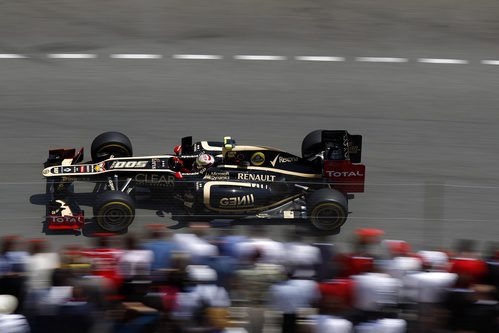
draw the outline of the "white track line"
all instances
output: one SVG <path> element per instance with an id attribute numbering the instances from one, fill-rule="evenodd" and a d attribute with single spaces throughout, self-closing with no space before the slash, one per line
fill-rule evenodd
<path id="1" fill-rule="evenodd" d="M 499 60 L 482 60 L 481 63 L 487 65 L 499 65 Z"/>
<path id="2" fill-rule="evenodd" d="M 0 59 L 24 59 L 28 58 L 27 56 L 19 54 L 0 54 Z"/>
<path id="3" fill-rule="evenodd" d="M 470 63 L 466 60 L 460 59 L 450 59 L 432 58 L 420 58 L 419 57 L 418 62 L 422 63 L 435 64 L 466 64 Z"/>
<path id="4" fill-rule="evenodd" d="M 268 61 L 285 60 L 288 58 L 284 56 L 260 55 L 236 55 L 235 54 L 234 59 L 239 60 L 244 60 L 263 61 Z"/>
<path id="5" fill-rule="evenodd" d="M 161 59 L 162 57 L 162 55 L 158 54 L 111 54 L 110 57 L 114 59 Z"/>
<path id="6" fill-rule="evenodd" d="M 195 54 L 175 54 L 172 56 L 174 59 L 193 60 L 218 60 L 223 59 L 223 56 L 219 55 L 196 54 Z"/>
<path id="7" fill-rule="evenodd" d="M 57 59 L 92 59 L 97 58 L 97 55 L 95 54 L 75 54 L 65 53 L 61 53 L 59 54 L 48 54 L 47 56 L 48 58 Z"/>
<path id="8" fill-rule="evenodd" d="M 306 61 L 325 62 L 338 62 L 345 61 L 345 58 L 343 57 L 327 56 L 297 56 L 296 55 L 295 60 L 302 61 Z"/>
<path id="9" fill-rule="evenodd" d="M 356 57 L 355 60 L 359 62 L 368 62 L 387 63 L 404 63 L 408 62 L 408 58 L 388 57 Z"/>

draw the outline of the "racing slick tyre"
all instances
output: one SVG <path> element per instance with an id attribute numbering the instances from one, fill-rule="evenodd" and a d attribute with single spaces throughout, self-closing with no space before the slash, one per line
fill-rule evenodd
<path id="1" fill-rule="evenodd" d="M 307 201 L 308 216 L 312 225 L 315 230 L 324 232 L 330 234 L 337 234 L 340 228 L 346 221 L 348 214 L 348 199 L 339 191 L 327 188 L 323 188 L 311 193 Z"/>
<path id="2" fill-rule="evenodd" d="M 110 232 L 118 232 L 126 230 L 133 221 L 135 216 L 135 205 L 133 199 L 126 193 L 118 191 L 107 191 L 99 194 L 94 205 L 94 216 L 99 226 L 103 229 Z"/>
<path id="3" fill-rule="evenodd" d="M 302 157 L 305 158 L 309 158 L 319 153 L 324 150 L 324 147 L 322 141 L 322 130 L 315 130 L 307 135 L 303 140 L 302 143 Z"/>
<path id="4" fill-rule="evenodd" d="M 131 142 L 127 136 L 119 132 L 105 132 L 96 137 L 93 141 L 91 147 L 91 156 L 93 162 L 99 162 L 109 158 L 112 156 L 117 157 L 129 157 L 133 156 L 133 152 Z"/>

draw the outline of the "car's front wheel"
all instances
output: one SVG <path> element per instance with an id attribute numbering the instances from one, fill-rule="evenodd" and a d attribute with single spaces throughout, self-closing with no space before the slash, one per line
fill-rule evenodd
<path id="1" fill-rule="evenodd" d="M 325 188 L 313 192 L 308 198 L 307 203 L 308 216 L 314 229 L 330 234 L 337 234 L 342 225 L 346 222 L 348 214 L 348 201 L 344 194 L 336 190 Z"/>
<path id="2" fill-rule="evenodd" d="M 93 141 L 91 147 L 91 154 L 93 162 L 99 162 L 107 159 L 112 156 L 116 158 L 123 157 L 129 157 L 133 156 L 132 146 L 131 142 L 127 136 L 119 132 L 105 132 L 96 137 Z"/>
<path id="3" fill-rule="evenodd" d="M 110 232 L 117 232 L 126 231 L 133 221 L 135 216 L 135 205 L 133 199 L 126 193 L 118 191 L 108 191 L 100 193 L 97 197 L 94 207 L 94 216 L 99 226 L 103 229 Z"/>

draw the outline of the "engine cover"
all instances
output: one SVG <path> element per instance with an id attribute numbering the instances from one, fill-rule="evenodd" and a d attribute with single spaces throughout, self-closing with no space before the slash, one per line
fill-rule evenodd
<path id="1" fill-rule="evenodd" d="M 287 201 L 288 193 L 280 191 L 276 191 L 270 184 L 258 183 L 251 183 L 228 181 L 210 181 L 204 184 L 203 193 L 203 200 L 205 207 L 213 211 L 232 212 L 257 211 L 262 211 Z"/>

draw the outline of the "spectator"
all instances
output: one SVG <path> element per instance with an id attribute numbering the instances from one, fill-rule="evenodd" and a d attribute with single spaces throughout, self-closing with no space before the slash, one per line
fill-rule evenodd
<path id="1" fill-rule="evenodd" d="M 399 319 L 391 319 L 387 318 L 385 319 L 380 319 L 366 323 L 363 323 L 355 327 L 355 332 L 358 333 L 402 333 L 406 332 L 407 324 L 405 320 Z"/>
<path id="2" fill-rule="evenodd" d="M 452 258 L 449 271 L 452 273 L 456 273 L 459 277 L 458 281 L 459 285 L 456 287 L 465 288 L 471 287 L 473 284 L 482 283 L 487 274 L 487 266 L 485 262 L 479 259 L 475 249 L 475 242 L 470 240 L 460 240 L 458 243 L 458 254 Z"/>
<path id="3" fill-rule="evenodd" d="M 307 270 L 301 269 L 290 274 L 290 279 L 273 285 L 270 290 L 270 307 L 273 309 L 282 313 L 282 324 L 281 329 L 282 333 L 295 333 L 297 330 L 296 322 L 299 309 L 313 307 L 316 302 L 320 299 L 320 292 L 317 283 L 312 280 L 314 274 L 312 269 Z"/>
<path id="4" fill-rule="evenodd" d="M 320 301 L 318 306 L 319 310 L 319 315 L 315 316 L 312 316 L 313 324 L 313 333 L 328 333 L 332 332 L 339 333 L 349 333 L 353 331 L 353 325 L 349 318 L 352 317 L 348 307 L 342 298 L 330 294 L 325 297 L 323 296 Z"/>
<path id="5" fill-rule="evenodd" d="M 457 275 L 455 274 L 440 271 L 433 271 L 429 272 L 422 272 L 408 275 L 404 280 L 404 289 L 413 291 L 408 295 L 410 299 L 418 304 L 418 323 L 417 327 L 420 332 L 432 332 L 443 327 L 442 312 L 442 306 L 447 294 L 449 288 L 454 285 L 457 280 Z"/>
<path id="6" fill-rule="evenodd" d="M 398 304 L 399 294 L 401 286 L 400 280 L 391 277 L 387 274 L 376 272 L 371 272 L 351 277 L 353 278 L 354 284 L 354 307 L 360 311 L 360 320 L 363 321 L 376 320 L 387 316 L 387 311 L 391 310 Z"/>
<path id="7" fill-rule="evenodd" d="M 46 288 L 50 287 L 52 272 L 61 265 L 58 253 L 48 252 L 47 241 L 42 239 L 34 239 L 29 242 L 29 255 L 26 260 L 27 264 L 26 266 L 27 270 L 27 287 L 33 289 Z"/>
<path id="8" fill-rule="evenodd" d="M 247 307 L 249 323 L 247 330 L 250 333 L 262 333 L 264 322 L 265 304 L 269 301 L 269 290 L 272 285 L 283 280 L 285 276 L 284 268 L 282 265 L 261 263 L 259 262 L 262 254 L 260 250 L 256 249 L 254 253 L 249 259 L 248 263 L 241 269 L 237 273 L 237 295 L 241 302 L 238 305 Z"/>
<path id="9" fill-rule="evenodd" d="M 209 258 L 218 255 L 218 250 L 216 246 L 211 244 L 205 239 L 208 231 L 208 227 L 204 225 L 198 225 L 191 227 L 191 233 L 178 233 L 173 236 L 173 239 L 176 243 L 179 249 L 190 254 L 192 263 L 198 265 L 203 265 L 207 264 Z"/>
<path id="10" fill-rule="evenodd" d="M 262 252 L 258 262 L 264 263 L 277 264 L 281 264 L 285 263 L 286 255 L 285 249 L 282 243 L 273 240 L 263 235 L 260 230 L 256 229 L 252 229 L 252 237 L 245 241 L 239 242 L 237 246 L 237 250 L 239 254 L 239 258 L 241 261 L 245 261 L 253 255 L 257 250 Z"/>
<path id="11" fill-rule="evenodd" d="M 180 249 L 176 242 L 172 239 L 173 235 L 171 231 L 162 225 L 149 225 L 150 231 L 150 239 L 143 244 L 142 245 L 142 249 L 151 251 L 153 254 L 153 260 L 151 264 L 151 269 L 154 274 L 159 270 L 163 269 L 167 269 L 171 267 L 171 256 L 172 252 L 180 250 Z"/>
<path id="12" fill-rule="evenodd" d="M 216 272 L 207 266 L 199 265 L 190 265 L 187 268 L 189 278 L 193 285 L 189 292 L 179 293 L 177 300 L 178 307 L 175 313 L 176 318 L 182 321 L 183 329 L 187 331 L 214 331 L 221 330 L 228 326 L 228 314 L 227 309 L 231 304 L 227 291 L 223 288 L 216 285 Z"/>
<path id="13" fill-rule="evenodd" d="M 10 295 L 0 295 L 0 332 L 5 333 L 29 333 L 30 329 L 28 323 L 26 319 L 23 315 L 17 314 L 12 314 L 18 306 L 18 301 L 14 296 Z"/>
<path id="14" fill-rule="evenodd" d="M 381 229 L 362 228 L 356 230 L 356 238 L 354 244 L 354 252 L 349 254 L 341 254 L 335 259 L 340 267 L 339 277 L 343 278 L 347 278 L 353 275 L 360 275 L 360 274 L 373 271 L 374 265 L 374 260 L 379 259 L 382 251 L 380 249 L 380 238 L 384 233 Z"/>
<path id="15" fill-rule="evenodd" d="M 147 293 L 151 283 L 151 266 L 153 259 L 153 252 L 149 250 L 139 249 L 136 237 L 132 234 L 128 234 L 125 239 L 125 249 L 117 262 L 118 274 L 124 279 L 121 290 L 121 294 L 126 301 L 138 301 Z"/>
<path id="16" fill-rule="evenodd" d="M 26 261 L 28 256 L 27 252 L 19 250 L 19 238 L 16 236 L 6 236 L 2 238 L 2 242 L 0 250 L 0 294 L 7 294 L 15 296 L 18 301 L 17 305 L 22 306 L 25 292 L 25 283 Z"/>
<path id="17" fill-rule="evenodd" d="M 305 243 L 300 236 L 295 234 L 292 241 L 284 244 L 284 250 L 286 254 L 286 259 L 285 264 L 289 269 L 291 271 L 302 268 L 310 268 L 314 269 L 321 264 L 321 253 L 319 249 L 315 246 L 310 245 Z M 313 273 L 316 275 L 316 272 Z"/>

